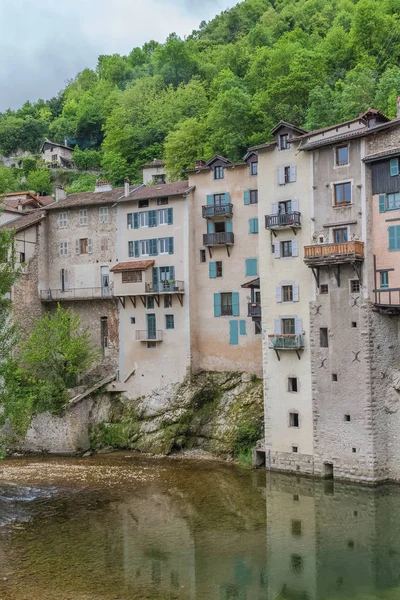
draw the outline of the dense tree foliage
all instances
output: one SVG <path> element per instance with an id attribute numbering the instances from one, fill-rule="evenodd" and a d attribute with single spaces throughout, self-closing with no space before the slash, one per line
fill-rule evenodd
<path id="1" fill-rule="evenodd" d="M 141 48 L 134 48 L 128 56 L 100 56 L 96 70 L 86 69 L 70 82 L 58 97 L 47 102 L 27 103 L 17 111 L 8 111 L 0 116 L 0 152 L 9 155 L 20 149 L 37 150 L 44 135 L 61 142 L 66 137 L 81 150 L 75 151 L 80 165 L 92 164 L 91 159 L 106 170 L 113 182 L 120 183 L 125 175 L 138 179 L 140 163 L 164 156 L 170 173 L 177 177 L 197 157 L 207 158 L 214 153 L 228 154 L 231 159 L 239 159 L 248 145 L 267 140 L 271 129 L 278 120 L 285 119 L 307 128 L 316 128 L 354 117 L 370 106 L 375 106 L 392 118 L 396 112 L 396 97 L 400 92 L 400 0 L 247 0 L 222 13 L 208 23 L 204 22 L 183 41 L 173 32 L 162 45 L 151 40 Z M 91 156 L 81 151 L 97 151 Z"/>

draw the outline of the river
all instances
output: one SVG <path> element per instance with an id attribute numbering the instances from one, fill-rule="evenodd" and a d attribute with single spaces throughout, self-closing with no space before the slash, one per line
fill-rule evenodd
<path id="1" fill-rule="evenodd" d="M 37 457 L 9 459 L 0 464 L 0 600 L 334 600 L 400 599 L 400 488 L 387 486 L 372 489 L 249 470 L 230 464 L 203 460 L 151 459 L 128 453 L 117 453 L 80 459 Z"/>

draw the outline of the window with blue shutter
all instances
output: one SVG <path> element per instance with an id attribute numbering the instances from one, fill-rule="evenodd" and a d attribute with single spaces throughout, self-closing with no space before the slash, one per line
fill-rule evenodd
<path id="1" fill-rule="evenodd" d="M 152 256 L 156 256 L 158 253 L 157 248 L 158 244 L 157 243 L 157 239 L 150 239 L 149 242 L 149 255 Z"/>
<path id="2" fill-rule="evenodd" d="M 139 247 L 139 241 L 135 241 L 134 244 L 134 255 L 135 257 L 139 257 L 140 256 Z"/>
<path id="3" fill-rule="evenodd" d="M 168 208 L 168 225 L 173 224 L 173 208 Z"/>
<path id="4" fill-rule="evenodd" d="M 239 299 L 239 293 L 237 292 L 233 292 L 232 295 L 232 316 L 239 316 L 240 312 Z"/>
<path id="5" fill-rule="evenodd" d="M 238 345 L 239 341 L 238 321 L 236 320 L 232 320 L 229 322 L 230 326 L 230 344 L 233 345 Z"/>
<path id="6" fill-rule="evenodd" d="M 389 248 L 388 246 L 389 251 L 395 251 L 400 250 L 400 225 L 396 225 L 398 226 L 389 226 L 388 228 Z"/>
<path id="7" fill-rule="evenodd" d="M 244 320 L 240 320 L 240 335 L 246 335 L 246 321 Z"/>
<path id="8" fill-rule="evenodd" d="M 249 233 L 254 234 L 258 233 L 258 218 L 250 218 L 249 221 Z"/>
<path id="9" fill-rule="evenodd" d="M 380 194 L 379 197 L 379 212 L 381 213 L 386 211 L 386 195 L 384 194 Z"/>
<path id="10" fill-rule="evenodd" d="M 209 278 L 216 278 L 216 263 L 214 262 L 209 262 Z"/>
<path id="11" fill-rule="evenodd" d="M 395 176 L 399 175 L 399 160 L 398 158 L 394 158 L 390 160 L 390 176 Z"/>
<path id="12" fill-rule="evenodd" d="M 152 210 L 148 212 L 148 219 L 149 227 L 156 227 L 157 225 L 157 211 L 153 210 Z"/>
<path id="13" fill-rule="evenodd" d="M 250 276 L 255 277 L 258 275 L 258 263 L 257 259 L 253 258 L 251 259 L 246 259 L 245 263 L 246 265 L 246 276 Z"/>
<path id="14" fill-rule="evenodd" d="M 138 213 L 133 213 L 133 219 L 134 229 L 140 228 L 139 227 L 139 217 Z"/>
<path id="15" fill-rule="evenodd" d="M 250 190 L 245 190 L 244 193 L 244 203 L 245 205 L 249 205 L 250 203 Z"/>
<path id="16" fill-rule="evenodd" d="M 174 239 L 173 237 L 169 237 L 169 254 L 174 254 Z"/>
<path id="17" fill-rule="evenodd" d="M 214 198 L 212 194 L 208 194 L 207 197 L 207 205 L 209 205 L 209 206 L 214 204 Z"/>
<path id="18" fill-rule="evenodd" d="M 214 223 L 212 221 L 208 220 L 207 223 L 207 233 L 209 234 L 214 233 Z"/>
<path id="19" fill-rule="evenodd" d="M 221 297 L 220 293 L 214 293 L 214 317 L 220 317 L 221 315 Z"/>

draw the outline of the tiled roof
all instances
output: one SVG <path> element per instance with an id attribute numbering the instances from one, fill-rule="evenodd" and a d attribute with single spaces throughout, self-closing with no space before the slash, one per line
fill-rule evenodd
<path id="1" fill-rule="evenodd" d="M 271 131 L 271 135 L 274 135 L 280 128 L 285 127 L 292 129 L 301 133 L 301 134 L 305 134 L 309 133 L 303 128 L 298 127 L 298 126 L 288 122 L 281 120 Z"/>
<path id="2" fill-rule="evenodd" d="M 200 166 L 188 169 L 184 172 L 189 173 L 195 173 L 199 171 L 211 171 L 211 167 L 207 165 L 202 165 Z M 239 162 L 230 162 L 224 165 L 224 168 L 233 168 L 243 166 L 248 166 L 246 162 L 241 161 Z"/>
<path id="3" fill-rule="evenodd" d="M 177 196 L 186 194 L 194 187 L 189 185 L 187 180 L 185 181 L 179 181 L 171 183 L 146 186 L 142 186 L 135 191 L 130 193 L 129 197 L 121 197 L 120 202 L 145 199 L 151 199 L 170 196 Z"/>
<path id="4" fill-rule="evenodd" d="M 41 153 L 45 144 L 48 144 L 54 147 L 59 147 L 67 149 L 73 151 L 73 148 L 70 147 L 63 144 L 56 143 L 51 141 L 52 140 L 45 139 L 40 149 L 40 151 Z"/>
<path id="5" fill-rule="evenodd" d="M 156 159 L 150 162 L 146 163 L 145 163 L 140 166 L 140 168 L 162 167 L 166 166 L 164 161 L 159 159 Z"/>
<path id="6" fill-rule="evenodd" d="M 365 162 L 370 162 L 388 157 L 396 155 L 400 155 L 400 147 L 395 147 L 397 148 L 393 148 L 389 149 L 373 154 L 365 156 L 362 160 Z"/>
<path id="7" fill-rule="evenodd" d="M 110 269 L 111 272 L 136 271 L 143 271 L 150 267 L 154 265 L 155 261 L 153 260 L 144 260 L 140 261 L 123 262 L 119 263 Z"/>
<path id="8" fill-rule="evenodd" d="M 275 140 L 276 141 L 269 142 L 248 148 L 248 152 L 250 152 L 258 150 L 272 147 L 277 146 L 277 141 Z"/>
<path id="9" fill-rule="evenodd" d="M 257 278 L 252 280 L 241 285 L 242 288 L 259 288 L 260 286 L 260 279 L 259 277 Z"/>
<path id="10" fill-rule="evenodd" d="M 6 229 L 15 229 L 16 231 L 20 231 L 29 227 L 41 221 L 46 216 L 44 210 L 37 210 L 30 213 L 19 218 L 4 224 L 0 227 L 0 231 Z"/>
<path id="11" fill-rule="evenodd" d="M 58 210 L 82 206 L 98 205 L 111 204 L 116 202 L 124 196 L 124 187 L 118 187 L 110 191 L 100 192 L 86 192 L 73 194 L 69 195 L 66 199 L 55 202 L 45 207 L 46 210 Z M 140 187 L 136 185 L 131 188 L 130 194 Z"/>
<path id="12" fill-rule="evenodd" d="M 53 196 L 40 196 L 38 199 L 38 200 L 42 205 L 43 206 L 47 206 L 50 204 L 51 204 L 56 201 L 55 200 Z"/>

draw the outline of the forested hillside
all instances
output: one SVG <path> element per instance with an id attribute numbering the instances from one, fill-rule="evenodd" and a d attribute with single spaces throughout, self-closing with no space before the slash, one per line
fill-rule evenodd
<path id="1" fill-rule="evenodd" d="M 166 159 L 168 169 L 173 177 L 181 177 L 184 169 L 199 157 L 207 158 L 217 152 L 236 160 L 242 156 L 247 146 L 268 140 L 271 127 L 282 118 L 307 128 L 315 128 L 353 117 L 372 105 L 392 118 L 396 113 L 396 97 L 400 92 L 400 0 L 246 0 L 207 23 L 203 22 L 184 41 L 172 33 L 163 45 L 153 41 L 133 49 L 128 56 L 99 56 L 96 71 L 85 69 L 55 98 L 33 104 L 28 102 L 18 110 L 0 114 L 0 154 L 11 155 L 21 149 L 36 152 L 45 136 L 61 142 L 66 138 L 85 152 L 78 152 L 77 160 L 90 165 L 100 165 L 114 183 L 119 183 L 125 175 L 138 180 L 140 164 L 156 157 Z"/>

